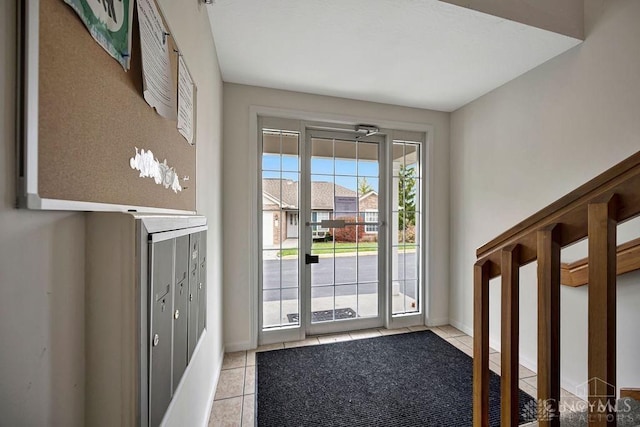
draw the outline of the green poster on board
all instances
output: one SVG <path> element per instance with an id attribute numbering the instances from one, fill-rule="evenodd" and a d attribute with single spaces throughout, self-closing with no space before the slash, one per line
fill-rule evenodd
<path id="1" fill-rule="evenodd" d="M 75 10 L 95 40 L 113 57 L 122 65 L 125 70 L 129 68 L 131 45 L 131 31 L 134 0 L 63 0 Z"/>

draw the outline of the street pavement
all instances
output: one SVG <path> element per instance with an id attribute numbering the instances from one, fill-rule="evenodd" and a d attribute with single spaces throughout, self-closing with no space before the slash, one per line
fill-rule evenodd
<path id="1" fill-rule="evenodd" d="M 377 292 L 378 272 L 377 256 L 365 252 L 359 256 L 344 256 L 320 258 L 319 264 L 311 264 L 312 298 L 334 296 L 334 283 L 336 296 L 373 293 Z M 277 260 L 263 260 L 263 277 L 264 301 L 272 301 L 280 299 L 280 292 L 271 291 L 280 288 L 280 277 L 282 277 L 283 299 L 296 298 L 298 285 L 298 258 Z M 416 258 L 416 253 L 397 254 L 397 272 L 394 276 L 393 280 L 413 280 L 417 279 Z M 412 298 L 416 298 L 416 287 L 415 282 L 407 282 L 411 283 L 401 292 Z"/>

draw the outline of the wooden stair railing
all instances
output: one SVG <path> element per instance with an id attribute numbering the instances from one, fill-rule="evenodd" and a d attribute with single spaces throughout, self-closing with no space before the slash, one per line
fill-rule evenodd
<path id="1" fill-rule="evenodd" d="M 474 337 L 473 422 L 476 427 L 489 426 L 489 280 L 502 276 L 501 389 L 501 426 L 517 426 L 519 417 L 518 392 L 518 365 L 519 315 L 518 311 L 519 267 L 538 260 L 538 402 L 545 404 L 537 406 L 551 409 L 539 414 L 539 426 L 559 426 L 560 374 L 560 292 L 562 269 L 560 258 L 561 248 L 588 237 L 588 334 L 589 426 L 615 426 L 616 356 L 616 224 L 640 215 L 640 151 L 500 235 L 477 250 L 477 261 L 474 267 Z"/>
<path id="2" fill-rule="evenodd" d="M 637 238 L 617 247 L 617 275 L 621 275 L 633 271 L 640 269 L 640 238 Z M 579 287 L 588 284 L 588 258 L 584 258 L 570 263 L 562 263 L 561 268 L 561 281 L 562 285 L 574 287 Z"/>
<path id="3" fill-rule="evenodd" d="M 640 389 L 636 388 L 621 388 L 620 391 L 620 398 L 625 398 L 625 397 L 634 399 L 640 401 Z"/>

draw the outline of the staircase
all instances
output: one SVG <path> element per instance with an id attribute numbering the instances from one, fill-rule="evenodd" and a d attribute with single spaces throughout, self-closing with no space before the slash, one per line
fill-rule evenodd
<path id="1" fill-rule="evenodd" d="M 559 426 L 560 376 L 560 285 L 573 279 L 570 266 L 564 265 L 565 277 L 563 281 L 560 253 L 562 248 L 588 237 L 588 257 L 582 264 L 580 285 L 588 284 L 588 376 L 590 380 L 588 393 L 589 403 L 585 421 L 590 426 L 615 426 L 616 366 L 616 276 L 620 271 L 617 266 L 629 247 L 616 248 L 616 224 L 640 215 L 640 151 L 500 235 L 477 250 L 477 261 L 474 266 L 474 427 L 488 426 L 489 340 L 489 280 L 501 276 L 501 367 L 501 426 L 518 426 L 519 308 L 519 268 L 537 260 L 538 272 L 538 398 L 548 410 L 537 420 L 540 426 Z"/>

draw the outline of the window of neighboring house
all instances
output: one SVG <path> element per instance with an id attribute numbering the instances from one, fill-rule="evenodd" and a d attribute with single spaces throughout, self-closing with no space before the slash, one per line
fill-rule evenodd
<path id="1" fill-rule="evenodd" d="M 330 213 L 328 212 L 322 211 L 320 212 L 312 212 L 312 222 L 320 222 L 323 220 L 329 220 L 330 218 Z M 319 225 L 314 225 L 311 229 L 315 232 L 326 232 L 330 230 L 327 228 L 323 228 Z"/>
<path id="2" fill-rule="evenodd" d="M 364 214 L 364 222 L 369 223 L 377 223 L 378 221 L 378 212 L 376 211 L 365 211 Z M 365 227 L 365 232 L 371 234 L 379 233 L 378 232 L 378 225 L 376 224 L 366 224 Z"/>

